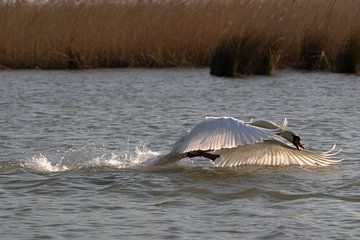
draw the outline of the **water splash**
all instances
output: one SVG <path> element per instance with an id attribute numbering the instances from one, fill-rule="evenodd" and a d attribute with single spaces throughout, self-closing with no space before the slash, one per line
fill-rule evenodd
<path id="1" fill-rule="evenodd" d="M 32 171 L 39 172 L 61 172 L 69 170 L 69 168 L 65 165 L 61 165 L 60 163 L 56 164 L 52 164 L 48 159 L 48 158 L 41 154 L 37 155 L 34 155 L 31 159 L 27 160 L 20 164 L 21 167 Z"/>
<path id="2" fill-rule="evenodd" d="M 86 155 L 83 148 L 79 149 L 80 153 L 76 151 L 69 153 L 65 157 L 63 156 L 58 163 L 52 163 L 49 158 L 41 153 L 33 156 L 29 159 L 24 160 L 20 164 L 20 168 L 30 171 L 42 173 L 63 172 L 73 170 L 79 170 L 88 169 L 95 171 L 98 169 L 120 169 L 141 167 L 144 162 L 151 158 L 158 157 L 160 153 L 152 151 L 144 146 L 137 147 L 132 151 L 126 150 L 122 152 L 118 152 L 104 153 L 93 156 L 88 156 L 93 154 Z"/>
<path id="3" fill-rule="evenodd" d="M 93 158 L 89 163 L 89 167 L 94 167 L 105 168 L 103 167 L 119 169 L 136 167 L 140 166 L 149 159 L 157 156 L 161 154 L 158 153 L 150 150 L 143 147 L 143 148 L 136 147 L 134 152 L 130 153 L 127 151 L 120 154 L 110 153 L 112 154 L 105 154 L 98 157 Z"/>

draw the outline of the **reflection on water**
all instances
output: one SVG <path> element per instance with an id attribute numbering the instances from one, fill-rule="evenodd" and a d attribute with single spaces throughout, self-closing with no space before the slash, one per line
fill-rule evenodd
<path id="1" fill-rule="evenodd" d="M 358 239 L 360 191 L 359 163 L 360 155 L 359 76 L 317 73 L 283 72 L 274 77 L 253 77 L 235 80 L 211 77 L 206 70 L 193 69 L 185 70 L 169 69 L 158 70 L 126 69 L 122 70 L 78 71 L 4 71 L 0 73 L 0 216 L 1 222 L 0 235 L 5 239 L 69 238 L 86 239 L 111 239 L 115 238 L 138 239 L 183 239 L 187 238 L 206 239 L 258 238 L 297 239 Z M 307 146 L 316 149 L 329 149 L 335 141 L 343 150 L 344 161 L 339 165 L 323 168 L 277 167 L 244 167 L 233 169 L 216 168 L 208 159 L 185 159 L 175 166 L 157 167 L 139 167 L 144 160 L 168 151 L 176 140 L 205 116 L 232 116 L 246 120 L 255 117 L 281 122 L 285 116 L 289 119 L 289 127 L 298 130 Z"/>

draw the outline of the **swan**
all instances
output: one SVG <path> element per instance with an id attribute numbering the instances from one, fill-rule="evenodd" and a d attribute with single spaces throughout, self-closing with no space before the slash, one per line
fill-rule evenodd
<path id="1" fill-rule="evenodd" d="M 177 141 L 175 143 L 169 153 L 151 160 L 152 163 L 161 165 L 173 163 L 187 157 L 191 158 L 196 157 L 204 157 L 212 160 L 216 166 L 223 167 L 231 167 L 243 165 L 291 165 L 326 166 L 340 162 L 342 160 L 338 156 L 341 150 L 335 151 L 336 144 L 329 151 L 323 152 L 316 152 L 305 149 L 301 142 L 300 136 L 296 133 L 287 129 L 288 122 L 286 118 L 281 125 L 265 120 L 261 120 L 245 122 L 241 120 L 231 117 L 206 117 L 205 120 L 199 123 Z"/>

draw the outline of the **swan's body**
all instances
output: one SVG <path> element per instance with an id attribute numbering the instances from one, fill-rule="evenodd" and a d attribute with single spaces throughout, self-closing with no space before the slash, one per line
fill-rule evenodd
<path id="1" fill-rule="evenodd" d="M 201 156 L 212 159 L 216 166 L 229 167 L 243 165 L 307 165 L 314 166 L 316 165 L 325 166 L 336 163 L 340 161 L 336 156 L 339 152 L 335 152 L 335 145 L 330 151 L 321 153 L 305 150 L 299 150 L 303 147 L 300 141 L 300 137 L 293 132 L 286 129 L 287 125 L 287 119 L 281 126 L 272 122 L 263 120 L 257 121 L 246 122 L 230 117 L 221 117 L 219 118 L 207 118 L 195 126 L 191 131 L 186 134 L 175 143 L 169 154 L 160 157 L 155 161 L 160 164 L 166 164 L 176 162 L 183 158 Z M 294 146 L 290 145 L 291 142 Z"/>

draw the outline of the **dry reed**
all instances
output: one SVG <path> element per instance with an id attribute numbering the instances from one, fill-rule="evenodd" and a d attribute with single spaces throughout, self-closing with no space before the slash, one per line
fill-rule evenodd
<path id="1" fill-rule="evenodd" d="M 238 49 L 236 54 L 237 58 L 236 74 L 271 73 L 277 68 L 320 69 L 341 72 L 359 72 L 360 0 L 307 0 L 299 1 L 281 0 L 277 1 L 267 0 L 262 1 L 246 0 L 219 0 L 205 1 L 197 0 L 181 1 L 171 0 L 75 1 L 66 0 L 30 3 L 23 1 L 1 1 L 0 6 L 0 68 L 22 68 L 62 69 L 113 67 L 202 67 L 216 64 L 210 62 L 219 51 L 219 46 L 233 39 L 257 39 L 246 43 L 253 49 Z M 351 63 L 352 67 L 345 67 Z"/>
<path id="2" fill-rule="evenodd" d="M 279 63 L 281 57 L 281 53 L 279 46 L 280 41 L 277 39 L 264 39 L 252 35 L 240 38 L 236 36 L 223 41 L 214 49 L 210 67 L 210 73 L 217 76 L 237 77 L 243 75 L 273 75 Z"/>

